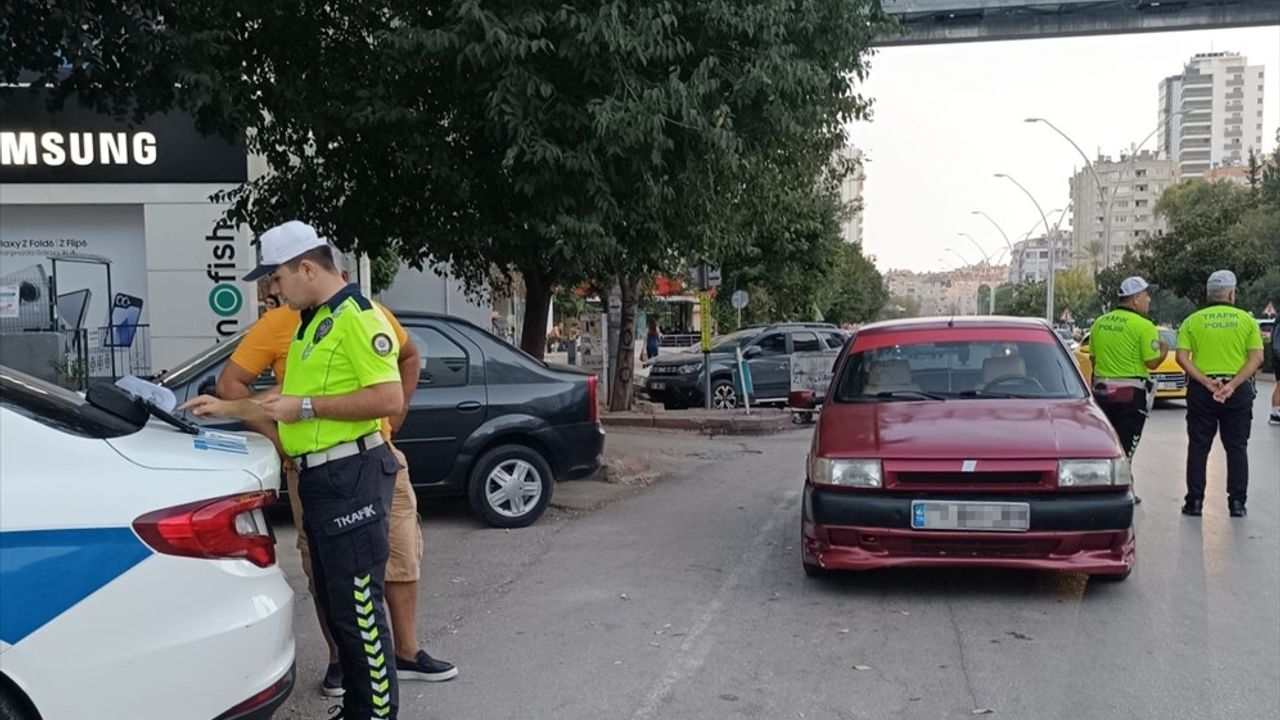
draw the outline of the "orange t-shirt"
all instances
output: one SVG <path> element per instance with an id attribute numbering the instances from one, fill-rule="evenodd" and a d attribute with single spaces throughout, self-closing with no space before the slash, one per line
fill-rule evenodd
<path id="1" fill-rule="evenodd" d="M 256 377 L 270 367 L 278 385 L 283 383 L 286 362 L 291 341 L 301 321 L 300 312 L 284 306 L 267 311 L 249 328 L 229 360 Z M 395 331 L 399 347 L 403 347 L 410 341 L 407 333 L 392 313 L 384 307 L 375 303 Z M 382 433 L 389 441 L 391 435 L 390 420 L 386 419 L 381 424 Z"/>

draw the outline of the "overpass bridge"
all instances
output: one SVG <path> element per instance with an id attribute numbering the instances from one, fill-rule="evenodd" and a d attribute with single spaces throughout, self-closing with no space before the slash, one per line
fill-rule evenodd
<path id="1" fill-rule="evenodd" d="M 878 46 L 914 45 L 1184 30 L 1273 25 L 1280 26 L 1280 0 L 881 0 L 882 8 L 899 20 L 900 30 L 877 39 Z"/>

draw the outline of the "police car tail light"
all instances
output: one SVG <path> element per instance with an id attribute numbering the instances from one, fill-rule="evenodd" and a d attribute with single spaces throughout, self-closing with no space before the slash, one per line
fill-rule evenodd
<path id="1" fill-rule="evenodd" d="M 599 421 L 598 390 L 598 379 L 595 375 L 587 377 L 588 387 L 589 411 L 589 416 L 588 421 L 593 423 Z"/>
<path id="2" fill-rule="evenodd" d="M 133 528 L 144 542 L 159 553 L 179 556 L 210 559 L 244 559 L 259 567 L 269 567 L 275 563 L 275 538 L 262 509 L 275 502 L 275 492 L 255 492 L 205 500 L 151 512 L 134 521 Z"/>

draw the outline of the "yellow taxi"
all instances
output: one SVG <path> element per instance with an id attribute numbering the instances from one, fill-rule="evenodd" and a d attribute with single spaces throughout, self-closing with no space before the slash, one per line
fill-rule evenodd
<path id="1" fill-rule="evenodd" d="M 1166 342 L 1170 351 L 1159 367 L 1151 372 L 1151 378 L 1155 385 L 1156 399 L 1172 399 L 1185 398 L 1187 393 L 1187 376 L 1176 361 L 1174 349 L 1177 345 L 1177 336 L 1175 331 L 1167 328 L 1158 328 L 1160 339 Z M 1087 382 L 1092 386 L 1092 376 L 1093 366 L 1088 333 L 1082 339 L 1078 348 L 1074 350 L 1074 357 Z"/>

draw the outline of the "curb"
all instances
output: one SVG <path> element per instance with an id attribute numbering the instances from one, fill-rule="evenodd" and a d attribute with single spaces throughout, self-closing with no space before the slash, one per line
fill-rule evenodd
<path id="1" fill-rule="evenodd" d="M 601 415 L 601 422 L 606 427 L 622 427 L 693 432 L 707 436 L 730 435 L 758 436 L 782 433 L 794 427 L 789 415 L 782 413 L 748 417 L 744 416 L 730 416 L 718 418 L 700 417 L 683 417 L 676 414 L 617 414 Z"/>

